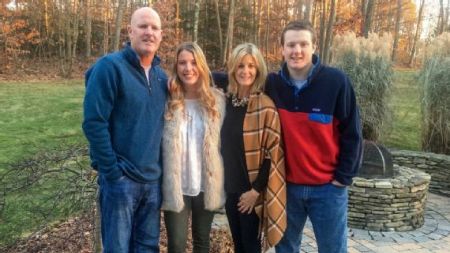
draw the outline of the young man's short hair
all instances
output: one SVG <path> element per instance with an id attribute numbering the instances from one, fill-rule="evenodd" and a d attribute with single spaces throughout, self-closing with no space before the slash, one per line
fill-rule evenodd
<path id="1" fill-rule="evenodd" d="M 283 30 L 281 34 L 281 45 L 284 46 L 284 40 L 285 42 L 284 36 L 285 38 L 285 33 L 290 30 L 295 30 L 297 31 L 302 30 L 306 30 L 310 32 L 311 32 L 312 43 L 315 44 L 316 42 L 316 36 L 315 31 L 311 23 L 307 20 L 300 20 L 296 21 L 292 21 L 287 24 Z"/>

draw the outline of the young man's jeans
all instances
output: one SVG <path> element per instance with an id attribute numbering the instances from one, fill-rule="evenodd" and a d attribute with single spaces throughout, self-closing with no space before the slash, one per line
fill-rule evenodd
<path id="1" fill-rule="evenodd" d="M 192 213 L 192 227 L 193 249 L 193 253 L 208 253 L 210 246 L 210 235 L 211 227 L 214 215 L 214 212 L 205 209 L 204 204 L 204 193 L 202 192 L 196 196 L 183 196 L 184 203 L 185 205 L 182 211 L 178 213 L 169 211 L 164 211 L 164 218 L 167 231 L 168 247 L 168 253 L 184 253 L 186 248 L 188 233 L 188 223 L 189 217 Z"/>
<path id="2" fill-rule="evenodd" d="M 99 177 L 100 191 L 99 199 L 101 212 L 101 229 L 103 248 L 103 252 L 107 253 L 118 252 L 128 252 L 132 253 L 149 252 L 159 252 L 160 213 L 161 197 L 160 182 L 148 183 L 138 183 L 130 179 L 125 175 L 118 179 L 111 181 L 107 180 L 102 176 Z"/>
<path id="3" fill-rule="evenodd" d="M 283 238 L 276 247 L 276 253 L 299 253 L 303 230 L 307 217 L 311 220 L 313 227 L 319 253 L 343 253 L 347 252 L 347 212 L 348 196 L 347 187 L 338 187 L 330 183 L 318 186 L 307 186 L 288 183 L 287 188 L 287 213 L 288 225 Z"/>

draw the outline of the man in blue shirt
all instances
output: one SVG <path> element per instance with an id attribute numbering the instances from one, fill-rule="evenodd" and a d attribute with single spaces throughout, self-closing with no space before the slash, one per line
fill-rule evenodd
<path id="1" fill-rule="evenodd" d="M 92 167 L 98 171 L 99 195 L 103 248 L 104 252 L 159 252 L 160 208 L 161 199 L 160 180 L 162 171 L 160 157 L 160 148 L 163 125 L 164 108 L 167 96 L 167 76 L 159 65 L 160 59 L 156 54 L 162 38 L 161 22 L 158 13 L 151 8 L 145 7 L 134 11 L 128 30 L 130 41 L 123 50 L 105 56 L 98 60 L 86 73 L 86 92 L 84 102 L 84 113 L 83 130 L 89 142 Z"/>

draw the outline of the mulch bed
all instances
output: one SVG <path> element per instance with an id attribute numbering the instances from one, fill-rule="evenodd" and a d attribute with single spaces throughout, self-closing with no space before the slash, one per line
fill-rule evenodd
<path id="1" fill-rule="evenodd" d="M 89 253 L 93 252 L 94 245 L 93 241 L 94 235 L 94 227 L 92 224 L 92 219 L 87 217 L 76 217 L 47 228 L 33 234 L 27 238 L 19 241 L 15 244 L 5 249 L 0 249 L 1 252 L 8 253 L 60 253 L 64 252 L 83 253 Z M 211 235 L 211 247 L 210 252 L 215 253 L 229 253 L 233 252 L 233 246 L 230 234 L 226 229 L 213 229 Z M 167 240 L 164 222 L 161 222 L 160 247 L 161 253 L 167 253 Z M 190 235 L 186 252 L 192 252 L 192 240 Z M 191 234 L 189 230 L 189 235 Z"/>

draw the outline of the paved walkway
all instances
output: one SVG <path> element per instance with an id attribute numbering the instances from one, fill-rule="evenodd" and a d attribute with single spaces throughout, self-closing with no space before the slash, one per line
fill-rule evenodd
<path id="1" fill-rule="evenodd" d="M 399 252 L 418 253 L 450 253 L 450 198 L 445 197 L 429 193 L 425 214 L 425 222 L 423 226 L 417 230 L 406 232 L 377 232 L 358 229 L 349 229 L 348 253 L 395 253 Z M 301 251 L 303 253 L 317 252 L 317 247 L 311 224 L 307 222 L 304 232 Z M 226 225 L 226 219 L 224 215 L 216 215 L 217 217 L 214 222 L 215 226 L 221 226 Z M 274 250 L 270 250 L 269 253 L 274 253 Z"/>

